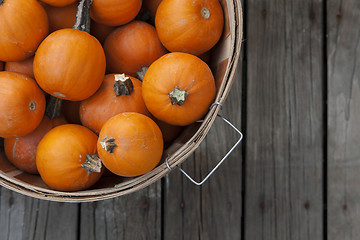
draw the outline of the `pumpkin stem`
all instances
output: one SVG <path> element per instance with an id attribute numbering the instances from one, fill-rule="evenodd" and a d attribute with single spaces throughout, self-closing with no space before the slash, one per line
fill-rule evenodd
<path id="1" fill-rule="evenodd" d="M 54 97 L 55 96 L 50 96 L 49 100 L 46 107 L 45 113 L 50 119 L 59 118 L 60 116 L 61 111 L 62 99 Z"/>
<path id="2" fill-rule="evenodd" d="M 204 7 L 204 8 L 201 9 L 201 14 L 204 19 L 209 19 L 211 14 L 210 15 L 210 10 L 209 9 Z"/>
<path id="3" fill-rule="evenodd" d="M 177 104 L 177 105 L 181 106 L 184 102 L 186 98 L 188 95 L 188 93 L 184 90 L 179 89 L 176 85 L 174 89 L 174 90 L 168 93 L 169 98 L 170 96 L 171 104 L 173 105 Z"/>
<path id="4" fill-rule="evenodd" d="M 90 6 L 92 2 L 92 0 L 80 0 L 77 10 L 76 19 L 76 21 L 73 27 L 73 29 L 76 29 L 90 33 Z"/>
<path id="5" fill-rule="evenodd" d="M 145 66 L 143 66 L 136 74 L 139 80 L 142 81 L 143 81 L 143 79 L 145 75 L 145 74 L 149 67 Z"/>
<path id="6" fill-rule="evenodd" d="M 112 153 L 113 153 L 114 148 L 118 146 L 115 144 L 115 140 L 116 139 L 112 138 L 105 137 L 101 142 L 100 140 L 100 144 L 107 152 Z"/>
<path id="7" fill-rule="evenodd" d="M 97 173 L 101 172 L 101 168 L 102 166 L 100 158 L 95 154 L 88 154 L 87 153 L 85 162 L 80 166 L 84 168 L 88 171 L 88 174 L 90 174 L 94 172 L 98 172 Z"/>
<path id="8" fill-rule="evenodd" d="M 123 95 L 125 95 L 130 96 L 130 95 L 134 88 L 133 84 L 130 78 L 126 76 L 124 75 L 126 74 L 115 74 L 114 77 L 115 77 L 114 90 L 117 97 Z"/>
<path id="9" fill-rule="evenodd" d="M 29 104 L 29 110 L 32 111 L 36 110 L 36 102 L 35 101 L 31 101 Z"/>

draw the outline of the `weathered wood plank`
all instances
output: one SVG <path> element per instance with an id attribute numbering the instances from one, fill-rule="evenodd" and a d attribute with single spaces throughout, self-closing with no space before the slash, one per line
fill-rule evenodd
<path id="1" fill-rule="evenodd" d="M 26 240 L 49 239 L 77 239 L 78 219 L 78 204 L 60 203 L 40 200 L 19 194 L 4 188 L 1 188 L 0 209 L 0 239 L 7 239 L 16 240 L 21 239 Z"/>
<path id="2" fill-rule="evenodd" d="M 327 45 L 328 57 L 328 240 L 337 240 L 358 239 L 360 235 L 360 192 L 359 184 L 360 180 L 360 153 L 359 149 L 360 143 L 360 72 L 360 64 L 359 60 L 360 52 L 360 31 L 358 26 L 360 25 L 360 2 L 357 0 L 346 0 L 342 1 L 332 0 L 328 0 L 327 7 L 327 15 L 328 37 Z"/>
<path id="3" fill-rule="evenodd" d="M 173 170 L 164 180 L 164 239 L 185 239 L 232 240 L 241 239 L 241 174 L 242 168 L 241 145 L 233 151 L 229 157 L 201 187 L 195 185 L 177 170 Z M 205 139 L 195 151 L 196 152 L 182 164 L 182 168 L 197 181 L 202 180 L 233 145 L 239 137 L 231 127 L 218 118 L 213 125 Z M 242 69 L 242 61 L 239 61 L 238 71 L 236 78 L 229 95 L 220 114 L 222 115 L 239 128 L 241 127 Z"/>
<path id="4" fill-rule="evenodd" d="M 323 2 L 319 0 L 268 1 L 256 0 L 248 0 L 247 5 L 247 53 L 247 85 L 246 164 L 245 211 L 245 239 L 287 240 L 322 239 L 323 235 L 323 204 L 322 163 L 324 158 L 323 151 Z"/>
<path id="5" fill-rule="evenodd" d="M 144 239 L 153 240 L 157 240 L 161 239 L 161 182 L 159 181 L 140 191 L 127 195 L 112 199 L 89 203 L 81 203 L 80 228 L 80 239 L 87 240 L 122 240 L 133 239 L 140 240 Z"/>

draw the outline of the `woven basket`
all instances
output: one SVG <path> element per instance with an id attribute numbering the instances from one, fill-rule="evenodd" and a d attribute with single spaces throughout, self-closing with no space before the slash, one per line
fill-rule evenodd
<path id="1" fill-rule="evenodd" d="M 144 175 L 132 178 L 112 177 L 104 177 L 94 186 L 90 189 L 82 191 L 72 192 L 63 192 L 50 189 L 42 180 L 39 175 L 33 175 L 25 173 L 17 169 L 6 159 L 3 149 L 0 149 L 0 184 L 7 188 L 25 195 L 41 199 L 63 202 L 86 202 L 107 199 L 127 194 L 141 189 L 155 182 L 163 177 L 170 172 L 165 162 L 166 158 L 171 169 L 175 168 L 186 160 L 189 155 L 194 151 L 203 140 L 213 123 L 221 106 L 217 104 L 212 107 L 201 122 L 195 123 L 186 127 L 178 138 L 169 146 L 164 151 L 162 160 L 156 168 Z M 240 51 L 242 36 L 242 12 L 240 0 L 220 0 L 222 6 L 224 11 L 225 19 L 224 32 L 219 42 L 211 51 L 211 61 L 210 66 L 215 76 L 217 91 L 215 102 L 222 104 L 225 100 L 231 88 L 233 82 Z"/>

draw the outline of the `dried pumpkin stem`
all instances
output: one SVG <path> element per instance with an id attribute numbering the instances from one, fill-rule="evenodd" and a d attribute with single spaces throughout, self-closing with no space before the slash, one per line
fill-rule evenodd
<path id="1" fill-rule="evenodd" d="M 116 96 L 118 96 L 125 95 L 130 96 L 132 91 L 133 91 L 134 87 L 132 82 L 131 79 L 124 74 L 115 74 L 114 77 L 115 78 L 114 89 Z"/>
<path id="2" fill-rule="evenodd" d="M 76 29 L 90 33 L 90 6 L 92 2 L 92 0 L 80 0 L 77 10 L 76 19 L 76 21 L 73 27 L 73 29 Z"/>
<path id="3" fill-rule="evenodd" d="M 57 98 L 53 96 L 50 96 L 49 100 L 47 104 L 45 113 L 50 119 L 59 118 L 61 114 L 61 111 L 62 99 Z"/>
<path id="4" fill-rule="evenodd" d="M 139 80 L 142 81 L 143 81 L 145 74 L 149 67 L 145 66 L 141 68 L 136 74 Z"/>
<path id="5" fill-rule="evenodd" d="M 100 158 L 95 154 L 88 154 L 87 153 L 85 162 L 80 166 L 84 168 L 88 171 L 88 174 L 90 174 L 94 172 L 98 172 L 97 173 L 101 172 L 101 168 L 102 166 Z"/>
<path id="6" fill-rule="evenodd" d="M 105 137 L 101 142 L 100 140 L 100 144 L 103 149 L 106 149 L 104 150 L 110 153 L 113 153 L 114 152 L 114 148 L 118 146 L 116 145 L 115 141 L 115 138 L 111 138 Z"/>
<path id="7" fill-rule="evenodd" d="M 174 91 L 169 92 L 168 95 L 171 101 L 171 104 L 174 105 L 176 104 L 180 106 L 183 104 L 186 99 L 186 98 L 188 95 L 188 93 L 184 90 L 179 89 L 176 85 L 174 89 L 172 90 Z"/>
<path id="8" fill-rule="evenodd" d="M 113 153 L 114 148 L 118 146 L 115 144 L 115 140 L 116 139 L 112 138 L 105 137 L 101 142 L 100 140 L 100 144 L 107 152 L 112 153 Z"/>

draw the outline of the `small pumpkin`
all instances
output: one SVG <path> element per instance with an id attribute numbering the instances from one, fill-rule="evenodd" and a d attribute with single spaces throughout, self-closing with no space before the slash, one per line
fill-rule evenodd
<path id="1" fill-rule="evenodd" d="M 192 123 L 200 119 L 208 110 L 215 96 L 216 92 L 215 81 L 212 73 L 208 65 L 199 58 L 193 55 L 185 53 L 168 53 L 151 64 L 145 75 L 143 82 L 143 98 L 148 110 L 158 119 L 172 125 L 184 126 Z"/>
<path id="2" fill-rule="evenodd" d="M 48 117 L 44 116 L 41 122 L 37 128 L 33 131 L 25 136 L 8 138 L 4 139 L 4 147 L 5 153 L 9 161 L 19 169 L 25 172 L 32 174 L 38 174 L 38 171 L 36 167 L 36 150 L 39 143 L 43 136 L 50 130 L 55 127 L 66 123 L 65 119 L 61 118 L 56 118 L 52 120 Z"/>
<path id="3" fill-rule="evenodd" d="M 120 113 L 127 112 L 137 112 L 143 114 L 149 114 L 142 97 L 142 84 L 138 79 L 122 74 L 107 74 L 105 77 L 101 87 L 93 96 L 81 102 L 80 107 L 80 118 L 83 125 L 91 129 L 96 133 L 100 132 L 101 128 L 108 119 Z"/>
<path id="4" fill-rule="evenodd" d="M 162 156 L 163 146 L 162 134 L 159 128 L 152 119 L 144 115 L 137 113 L 128 112 L 116 115 L 107 121 L 102 128 L 100 132 L 97 147 L 98 154 L 106 168 L 117 175 L 127 177 L 132 177 L 144 174 L 152 170 L 159 162 Z"/>
<path id="5" fill-rule="evenodd" d="M 74 101 L 84 100 L 94 94 L 101 84 L 105 73 L 106 61 L 103 49 L 99 41 L 94 37 L 88 33 L 90 21 L 88 11 L 90 0 L 83 0 L 79 3 L 78 16 L 79 18 L 74 26 L 74 29 L 62 29 L 54 32 L 47 36 L 42 42 L 36 52 L 33 65 L 35 78 L 41 88 L 52 96 L 63 99 Z"/>
<path id="6" fill-rule="evenodd" d="M 93 0 L 90 11 L 90 15 L 92 19 L 99 23 L 106 25 L 113 26 L 117 26 L 126 24 L 133 20 L 139 12 L 141 8 L 142 2 L 141 0 Z"/>
<path id="7" fill-rule="evenodd" d="M 0 107 L 1 111 L 0 118 L 0 137 L 7 138 L 15 136 L 20 136 L 28 134 L 34 130 L 40 123 L 43 117 L 45 109 L 45 96 L 34 80 L 26 75 L 4 71 L 0 72 Z"/>
<path id="8" fill-rule="evenodd" d="M 195 1 L 191 0 L 163 0 L 160 4 L 157 9 L 155 20 L 155 24 L 160 40 L 167 49 L 172 52 L 184 52 L 199 55 L 211 49 L 219 40 L 222 34 L 224 22 L 224 18 L 222 8 L 218 0 L 199 0 Z"/>
<path id="9" fill-rule="evenodd" d="M 71 4 L 77 1 L 75 0 L 40 0 L 43 2 L 49 5 L 56 7 L 63 7 Z"/>
<path id="10" fill-rule="evenodd" d="M 147 23 L 140 21 L 132 21 L 132 22 L 118 28 L 111 33 L 107 38 L 104 45 L 104 49 L 107 60 L 107 66 L 109 71 L 113 73 L 125 73 L 132 76 L 137 77 L 142 80 L 144 73 L 150 64 L 163 55 L 167 53 L 166 49 L 162 45 L 153 26 Z"/>
<path id="11" fill-rule="evenodd" d="M 76 15 L 78 3 L 75 0 L 74 2 L 68 5 L 60 7 L 52 6 L 44 3 L 42 4 L 47 13 L 49 22 L 49 33 L 65 28 L 72 28 L 72 27 L 75 23 L 76 19 Z"/>
<path id="12" fill-rule="evenodd" d="M 103 172 L 100 159 L 96 155 L 97 136 L 91 131 L 84 126 L 73 124 L 65 124 L 52 129 L 43 137 L 38 146 L 36 156 L 36 165 L 40 175 L 44 182 L 49 186 L 54 189 L 62 191 L 77 191 L 87 189 L 99 180 Z"/>
<path id="13" fill-rule="evenodd" d="M 34 79 L 33 66 L 33 62 L 34 58 L 33 56 L 21 61 L 10 62 L 6 62 L 5 67 L 5 71 L 20 73 L 24 74 Z"/>
<path id="14" fill-rule="evenodd" d="M 48 33 L 48 19 L 45 11 L 38 1 L 34 0 L 0 0 L 0 27 L 1 31 L 0 38 L 0 60 L 5 62 L 12 61 L 18 61 L 23 60 L 33 55 L 38 46 Z M 20 10 L 22 14 L 18 14 Z"/>

